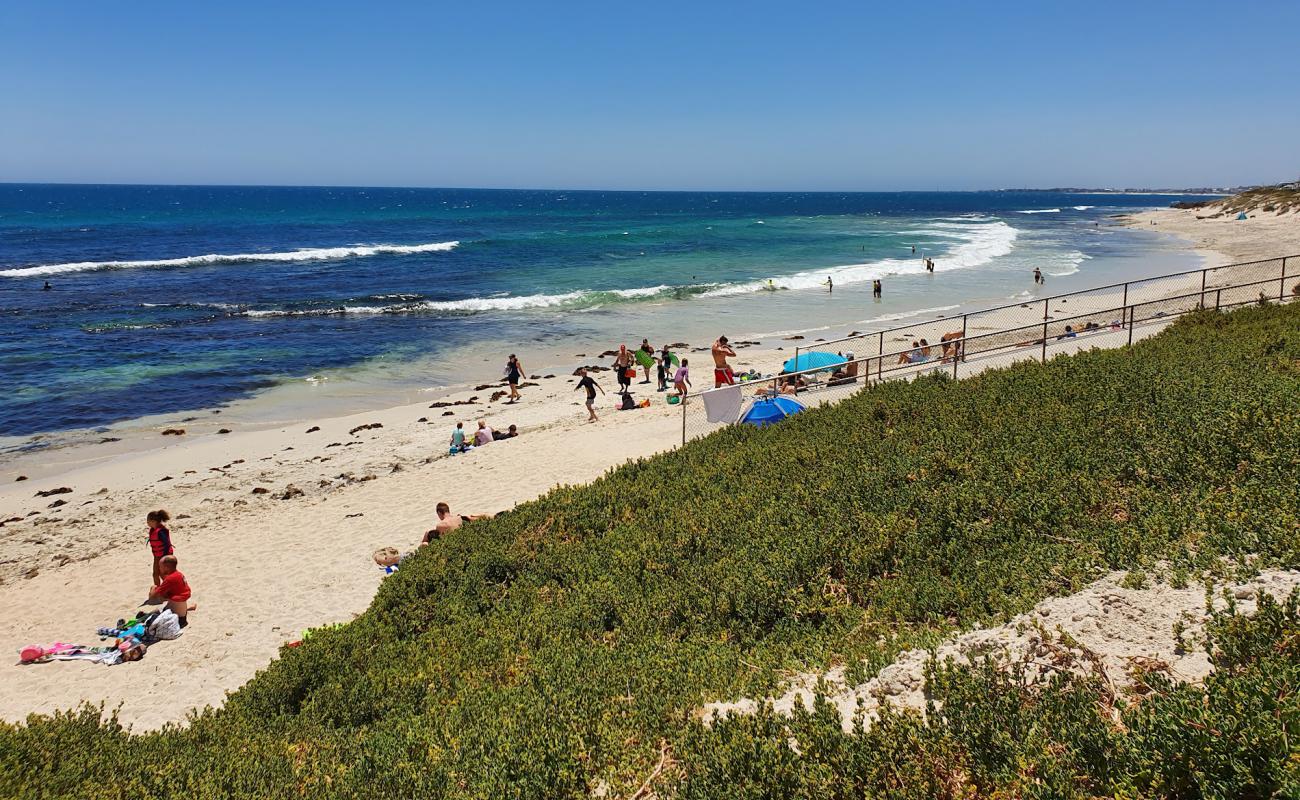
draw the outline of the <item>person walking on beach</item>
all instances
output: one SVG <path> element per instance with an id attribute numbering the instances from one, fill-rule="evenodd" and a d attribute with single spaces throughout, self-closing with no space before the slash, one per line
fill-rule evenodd
<path id="1" fill-rule="evenodd" d="M 631 380 L 635 375 L 635 369 L 633 365 L 633 357 L 624 344 L 620 345 L 618 353 L 615 358 L 614 367 L 621 394 L 630 391 Z"/>
<path id="2" fill-rule="evenodd" d="M 640 348 L 640 351 L 645 354 L 641 363 L 643 364 L 645 378 L 641 383 L 646 384 L 650 383 L 650 370 L 651 366 L 654 362 L 654 350 L 646 338 L 643 338 Z"/>
<path id="3" fill-rule="evenodd" d="M 674 376 L 674 385 L 680 402 L 684 404 L 686 401 L 686 396 L 691 383 L 689 379 L 688 359 L 683 358 Z"/>
<path id="4" fill-rule="evenodd" d="M 505 377 L 509 387 L 509 399 L 506 403 L 515 403 L 520 397 L 518 390 L 518 385 L 521 381 L 523 371 L 520 362 L 515 354 L 511 354 L 508 359 L 505 369 Z"/>
<path id="5" fill-rule="evenodd" d="M 873 298 L 881 298 L 882 294 L 882 282 L 878 279 L 874 279 L 872 284 L 873 288 Z"/>
<path id="6" fill-rule="evenodd" d="M 660 354 L 657 373 L 658 383 L 657 391 L 662 392 L 666 391 L 672 363 L 672 355 L 667 344 L 665 345 Z"/>
<path id="7" fill-rule="evenodd" d="M 170 532 L 165 523 L 170 520 L 170 514 L 165 510 L 158 510 L 147 513 L 148 535 L 148 541 L 153 557 L 152 578 L 154 586 L 158 584 L 162 575 L 160 568 L 161 560 L 173 554 L 174 550 L 170 536 Z"/>
<path id="8" fill-rule="evenodd" d="M 463 422 L 457 422 L 452 434 L 450 442 L 450 451 L 452 454 L 465 452 L 467 448 L 465 441 L 465 433 L 463 427 Z"/>
<path id="9" fill-rule="evenodd" d="M 735 385 L 734 373 L 726 358 L 736 356 L 735 351 L 729 345 L 726 335 L 720 337 L 712 344 L 711 351 L 715 366 L 715 388 L 719 388 L 724 385 Z"/>
<path id="10" fill-rule="evenodd" d="M 581 368 L 578 372 L 580 379 L 575 387 L 574 391 L 581 389 L 586 389 L 586 400 L 585 405 L 589 415 L 589 422 L 595 422 L 599 420 L 594 409 L 594 404 L 597 390 L 604 394 L 603 388 L 591 378 L 585 368 Z"/>

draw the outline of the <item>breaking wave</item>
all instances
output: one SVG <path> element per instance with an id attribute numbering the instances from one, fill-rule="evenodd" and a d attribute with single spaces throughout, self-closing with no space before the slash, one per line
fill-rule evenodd
<path id="1" fill-rule="evenodd" d="M 961 239 L 961 243 L 944 253 L 934 256 L 935 271 L 940 272 L 981 266 L 1010 253 L 1018 234 L 1015 228 L 1001 221 L 971 221 L 964 223 L 933 223 L 931 233 Z M 805 271 L 786 276 L 775 276 L 770 280 L 778 289 L 816 289 L 824 286 L 827 276 L 836 284 L 843 285 L 866 282 L 892 275 L 917 274 L 926 271 L 920 256 L 906 259 L 892 258 L 871 262 Z M 765 290 L 769 282 L 765 279 L 746 283 L 722 285 L 704 292 L 704 296 L 713 297 L 752 293 Z"/>
<path id="2" fill-rule="evenodd" d="M 458 241 L 410 245 L 385 244 L 344 246 L 327 248 L 308 248 L 285 252 L 227 254 L 212 254 L 165 259 L 122 261 L 94 261 L 32 266 L 0 270 L 0 277 L 29 277 L 102 270 L 144 268 L 168 268 L 220 264 L 231 264 L 265 262 L 288 262 L 322 260 L 337 260 L 386 254 L 409 254 L 450 251 L 459 245 Z"/>

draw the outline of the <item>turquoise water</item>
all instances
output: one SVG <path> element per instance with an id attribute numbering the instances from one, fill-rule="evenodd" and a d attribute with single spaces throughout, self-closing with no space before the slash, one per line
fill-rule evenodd
<path id="1" fill-rule="evenodd" d="M 500 371 L 484 364 L 512 347 L 541 353 L 596 352 L 621 343 L 729 334 L 752 338 L 886 324 L 915 314 L 944 314 L 964 305 L 996 305 L 1037 289 L 1028 278 L 1034 266 L 1044 270 L 1050 293 L 1196 266 L 1181 246 L 1152 234 L 1115 227 L 1110 216 L 1134 208 L 1168 205 L 1170 197 L 1028 193 L 667 193 L 377 189 L 3 185 L 0 192 L 0 355 L 8 391 L 0 397 L 0 436 L 92 427 L 146 415 L 221 406 L 273 387 L 311 379 L 358 380 L 360 385 L 427 386 Z M 869 296 L 874 278 L 886 285 L 880 301 Z M 935 273 L 924 270 L 925 256 L 935 259 Z M 763 291 L 770 279 L 781 291 Z"/>

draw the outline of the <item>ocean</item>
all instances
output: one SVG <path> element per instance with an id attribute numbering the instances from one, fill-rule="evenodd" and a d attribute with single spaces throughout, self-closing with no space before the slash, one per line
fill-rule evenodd
<path id="1" fill-rule="evenodd" d="M 1182 199 L 1169 196 L 1025 192 L 929 193 L 714 193 L 420 189 L 23 185 L 0 185 L 0 341 L 0 449 L 12 450 L 34 434 L 99 428 L 126 420 L 234 405 L 293 389 L 294 404 L 331 403 L 341 410 L 497 376 L 508 352 L 527 353 L 529 371 L 566 368 L 622 342 L 691 340 L 833 335 L 1089 286 L 1197 267 L 1186 244 L 1152 231 L 1119 228 L 1112 215 Z M 883 280 L 883 298 L 871 298 L 871 280 Z M 1038 266 L 1048 279 L 1038 288 L 1029 275 Z"/>

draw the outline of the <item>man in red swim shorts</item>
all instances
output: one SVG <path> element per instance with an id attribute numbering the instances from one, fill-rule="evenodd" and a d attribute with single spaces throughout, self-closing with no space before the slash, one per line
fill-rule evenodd
<path id="1" fill-rule="evenodd" d="M 733 370 L 727 361 L 727 357 L 735 357 L 736 353 L 729 345 L 726 335 L 720 337 L 713 344 L 711 348 L 712 357 L 715 363 L 715 388 L 719 388 L 724 385 L 733 385 L 735 381 Z"/>

